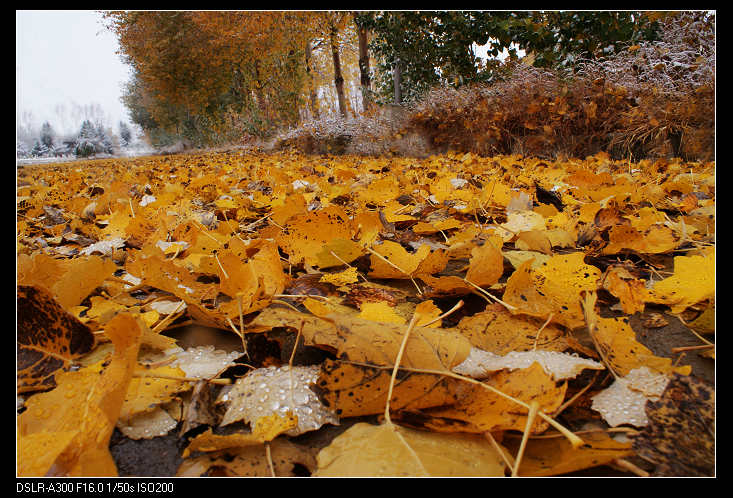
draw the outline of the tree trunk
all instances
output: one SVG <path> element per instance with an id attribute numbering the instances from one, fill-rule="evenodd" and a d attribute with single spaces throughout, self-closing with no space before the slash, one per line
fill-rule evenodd
<path id="1" fill-rule="evenodd" d="M 396 105 L 400 105 L 402 101 L 401 90 L 401 84 L 402 64 L 401 60 L 397 59 L 394 66 L 393 73 L 394 97 L 394 102 Z"/>
<path id="2" fill-rule="evenodd" d="M 313 118 L 318 120 L 319 114 L 318 105 L 313 76 L 311 73 L 312 47 L 310 39 L 306 45 L 306 67 L 307 83 L 309 86 L 310 110 Z"/>
<path id="3" fill-rule="evenodd" d="M 340 114 L 344 117 L 346 116 L 346 104 L 344 94 L 344 80 L 342 74 L 340 58 L 337 39 L 338 33 L 338 27 L 332 26 L 330 33 L 330 43 L 332 54 L 334 69 L 334 81 L 337 94 Z"/>
<path id="4" fill-rule="evenodd" d="M 259 60 L 256 60 L 254 65 L 255 77 L 255 89 L 254 87 L 258 107 L 264 120 L 268 122 L 267 109 L 264 93 L 264 84 L 262 83 L 259 68 Z"/>
<path id="5" fill-rule="evenodd" d="M 371 92 L 371 87 L 370 64 L 368 50 L 367 38 L 368 38 L 366 27 L 358 27 L 359 64 L 361 89 L 364 110 L 369 112 L 373 107 L 373 102 Z"/>

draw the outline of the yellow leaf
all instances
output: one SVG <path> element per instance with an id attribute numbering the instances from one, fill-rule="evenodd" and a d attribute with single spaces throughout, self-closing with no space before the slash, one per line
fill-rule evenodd
<path id="1" fill-rule="evenodd" d="M 674 274 L 667 278 L 654 284 L 653 288 L 648 291 L 646 302 L 670 305 L 672 313 L 680 313 L 690 306 L 704 300 L 715 298 L 715 253 L 704 256 L 695 255 L 691 256 L 675 256 L 674 261 Z"/>
<path id="2" fill-rule="evenodd" d="M 292 411 L 288 411 L 283 418 L 277 413 L 261 417 L 256 420 L 252 433 L 255 438 L 261 442 L 270 441 L 279 435 L 298 426 L 298 417 Z"/>
<path id="3" fill-rule="evenodd" d="M 361 312 L 358 316 L 363 319 L 378 322 L 385 323 L 404 324 L 407 320 L 403 317 L 397 314 L 391 306 L 387 302 L 381 301 L 383 302 L 366 302 L 361 305 Z"/>
<path id="4" fill-rule="evenodd" d="M 464 434 L 441 434 L 415 430 L 391 424 L 373 425 L 359 422 L 334 439 L 329 446 L 321 450 L 317 457 L 318 469 L 313 475 L 320 477 L 388 477 L 392 476 L 409 477 L 478 477 L 504 476 L 505 465 L 502 457 L 483 437 Z"/>
<path id="5" fill-rule="evenodd" d="M 349 284 L 358 282 L 358 272 L 356 268 L 352 267 L 348 267 L 347 269 L 341 272 L 332 274 L 326 273 L 323 274 L 320 279 L 320 282 L 330 283 L 338 287 L 344 286 Z"/>
<path id="6" fill-rule="evenodd" d="M 442 311 L 434 304 L 432 300 L 427 300 L 419 303 L 416 307 L 414 313 L 419 317 L 416 323 L 417 326 L 424 326 L 438 317 L 442 314 Z M 441 321 L 437 321 L 432 324 L 426 326 L 432 328 L 437 328 L 441 326 Z"/>
<path id="7" fill-rule="evenodd" d="M 581 292 L 596 290 L 601 273 L 598 268 L 584 263 L 584 253 L 577 252 L 564 255 L 555 255 L 537 269 L 531 269 L 531 259 L 521 264 L 508 280 L 503 300 L 518 308 L 520 312 L 535 316 L 547 318 L 553 313 L 553 321 L 571 328 L 583 326 L 585 322 L 581 302 Z"/>

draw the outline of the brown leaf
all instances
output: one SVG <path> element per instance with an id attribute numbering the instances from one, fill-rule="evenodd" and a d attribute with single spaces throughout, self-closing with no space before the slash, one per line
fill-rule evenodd
<path id="1" fill-rule="evenodd" d="M 660 400 L 646 403 L 646 412 L 650 423 L 639 435 L 633 438 L 633 448 L 639 456 L 656 465 L 654 476 L 678 477 L 699 476 L 715 476 L 715 390 L 704 382 L 694 377 L 674 374 Z"/>
<path id="2" fill-rule="evenodd" d="M 198 456 L 184 460 L 176 473 L 177 477 L 197 477 L 207 475 L 220 475 L 234 477 L 272 477 L 268 461 L 267 451 L 264 444 L 258 444 L 224 450 Z M 296 473 L 296 465 L 310 472 L 316 469 L 315 458 L 312 450 L 306 449 L 283 438 L 277 438 L 269 443 L 275 476 L 297 476 L 302 474 Z"/>
<path id="3" fill-rule="evenodd" d="M 94 336 L 88 327 L 64 310 L 47 291 L 37 287 L 20 285 L 17 289 L 17 385 L 19 393 L 47 389 L 55 387 L 54 374 L 61 369 L 67 369 L 74 360 L 91 351 L 95 341 Z"/>

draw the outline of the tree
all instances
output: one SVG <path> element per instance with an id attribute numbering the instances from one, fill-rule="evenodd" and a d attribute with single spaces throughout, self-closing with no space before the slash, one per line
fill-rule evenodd
<path id="1" fill-rule="evenodd" d="M 49 122 L 45 121 L 42 126 L 40 136 L 41 143 L 49 150 L 53 148 L 54 142 L 55 134 Z"/>
<path id="2" fill-rule="evenodd" d="M 534 65 L 541 67 L 568 66 L 580 59 L 595 59 L 612 55 L 631 45 L 643 41 L 653 41 L 659 38 L 659 24 L 653 14 L 637 11 L 541 11 L 509 20 L 506 24 L 511 39 L 527 51 L 535 54 Z"/>
<path id="3" fill-rule="evenodd" d="M 30 152 L 31 157 L 44 157 L 48 156 L 49 150 L 47 146 L 39 140 L 36 140 L 33 147 Z"/>
<path id="4" fill-rule="evenodd" d="M 370 46 L 377 56 L 380 76 L 377 82 L 380 96 L 387 101 L 401 95 L 408 100 L 413 100 L 430 88 L 437 85 L 457 86 L 482 81 L 492 81 L 496 76 L 493 65 L 481 68 L 473 47 L 488 45 L 488 55 L 495 57 L 506 50 L 511 60 L 516 58 L 519 49 L 534 53 L 534 65 L 546 67 L 568 66 L 578 59 L 603 57 L 641 40 L 651 40 L 657 36 L 657 22 L 643 12 L 598 11 L 576 12 L 529 12 L 451 11 L 447 12 L 380 12 L 358 16 L 357 23 L 370 29 L 373 35 Z"/>
<path id="5" fill-rule="evenodd" d="M 358 22 L 360 14 L 354 11 L 353 16 L 354 22 L 357 27 L 359 58 L 360 82 L 362 95 L 362 99 L 365 111 L 369 111 L 373 106 L 373 99 L 371 85 L 371 78 L 370 61 L 368 47 L 368 27 L 364 24 Z"/>
<path id="6" fill-rule="evenodd" d="M 200 142 L 213 141 L 227 132 L 223 128 L 233 116 L 239 116 L 252 133 L 266 133 L 275 127 L 297 121 L 300 107 L 300 90 L 304 80 L 303 58 L 306 42 L 304 12 L 242 12 L 201 11 L 197 12 L 105 12 L 109 27 L 118 37 L 123 58 L 135 71 L 124 100 L 131 109 L 133 121 L 147 131 L 154 130 Z"/>
<path id="7" fill-rule="evenodd" d="M 132 133 L 128 125 L 125 122 L 121 121 L 119 123 L 119 130 L 120 142 L 121 146 L 126 147 L 130 145 L 132 137 Z"/>

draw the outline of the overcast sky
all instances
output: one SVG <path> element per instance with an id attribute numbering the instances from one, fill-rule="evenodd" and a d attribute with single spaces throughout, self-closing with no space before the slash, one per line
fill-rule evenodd
<path id="1" fill-rule="evenodd" d="M 101 24 L 101 14 L 94 11 L 20 11 L 16 12 L 16 119 L 22 119 L 23 111 L 30 111 L 37 126 L 47 119 L 58 132 L 65 132 L 55 108 L 62 103 L 70 113 L 74 102 L 78 106 L 99 105 L 108 119 L 108 125 L 116 128 L 120 120 L 128 121 L 127 113 L 120 100 L 122 85 L 129 77 L 129 68 L 123 64 L 115 52 L 118 48 L 116 37 Z M 67 119 L 66 127 L 76 127 L 78 123 L 70 123 L 71 119 Z"/>

